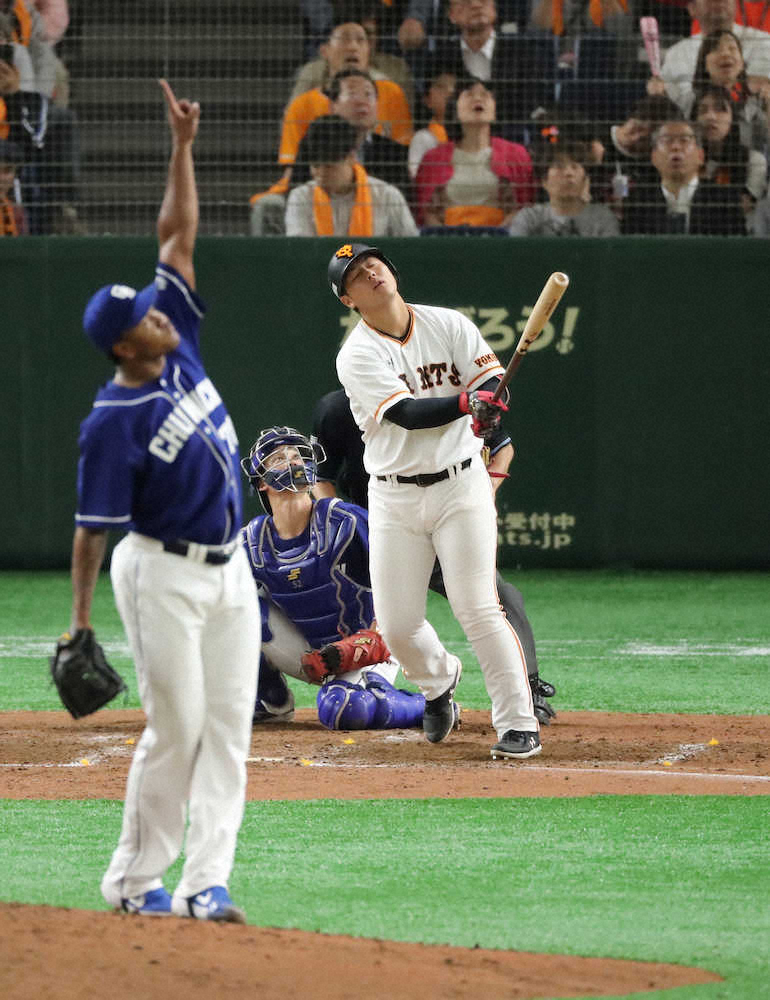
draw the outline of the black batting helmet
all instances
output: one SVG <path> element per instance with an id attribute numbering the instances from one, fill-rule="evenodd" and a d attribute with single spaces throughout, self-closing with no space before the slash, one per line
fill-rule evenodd
<path id="1" fill-rule="evenodd" d="M 398 283 L 400 277 L 395 267 L 383 252 L 376 247 L 361 243 L 343 244 L 332 256 L 328 266 L 328 278 L 333 292 L 338 299 L 345 293 L 345 278 L 351 266 L 362 256 L 373 256 L 383 261 L 390 270 Z"/>

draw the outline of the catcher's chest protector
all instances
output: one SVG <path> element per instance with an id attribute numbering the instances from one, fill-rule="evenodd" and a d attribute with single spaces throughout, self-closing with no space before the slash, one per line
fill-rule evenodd
<path id="1" fill-rule="evenodd" d="M 354 541 L 356 529 L 356 514 L 329 500 L 322 500 L 315 504 L 308 531 L 301 537 L 287 542 L 278 538 L 272 529 L 267 516 L 257 518 L 249 524 L 246 535 L 249 557 L 256 576 L 267 588 L 273 601 L 300 630 L 312 649 L 317 649 L 345 635 L 370 627 L 374 617 L 371 590 L 358 583 L 347 574 L 345 564 L 345 551 Z"/>

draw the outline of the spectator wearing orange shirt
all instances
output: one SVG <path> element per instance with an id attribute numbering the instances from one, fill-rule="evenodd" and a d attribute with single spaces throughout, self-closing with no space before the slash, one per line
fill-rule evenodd
<path id="1" fill-rule="evenodd" d="M 322 115 L 329 114 L 331 110 L 330 100 L 324 91 L 317 87 L 300 95 L 290 102 L 284 114 L 279 153 L 279 162 L 289 165 L 293 163 L 300 142 L 311 122 Z M 378 120 L 376 132 L 408 146 L 413 130 L 412 116 L 403 90 L 394 81 L 376 78 L 375 83 L 378 93 Z M 332 78 L 343 69 L 357 68 L 366 71 L 369 67 L 369 40 L 362 25 L 349 22 L 334 27 L 325 50 L 325 55 L 331 71 Z"/>
<path id="2" fill-rule="evenodd" d="M 734 23 L 743 26 L 747 26 L 761 31 L 770 32 L 770 5 L 764 0 L 735 0 L 734 13 Z M 691 35 L 701 34 L 702 28 L 698 19 L 694 16 L 691 26 Z"/>
<path id="3" fill-rule="evenodd" d="M 279 150 L 279 162 L 286 167 L 282 178 L 267 191 L 252 196 L 252 206 L 265 195 L 285 194 L 288 190 L 292 166 L 295 161 L 299 145 L 311 122 L 317 118 L 331 113 L 331 102 L 326 93 L 319 88 L 313 88 L 290 101 L 284 113 Z M 333 27 L 323 52 L 333 76 L 344 69 L 354 68 L 367 71 L 369 67 L 370 45 L 366 32 L 361 24 L 353 22 L 342 22 Z M 407 146 L 413 134 L 412 116 L 403 90 L 394 82 L 386 79 L 379 79 L 374 82 L 377 90 L 377 122 L 374 131 Z"/>
<path id="4" fill-rule="evenodd" d="M 369 42 L 369 58 L 368 71 L 373 79 L 384 78 L 390 79 L 402 88 L 409 104 L 410 109 L 414 109 L 414 78 L 407 62 L 401 57 L 390 52 L 383 52 L 379 47 L 379 37 L 385 9 L 379 0 L 348 0 L 348 2 L 336 6 L 337 18 L 331 17 L 329 24 L 349 22 L 360 23 L 366 32 Z M 290 100 L 313 88 L 327 89 L 333 75 L 326 55 L 329 43 L 325 41 L 318 49 L 318 56 L 299 68 L 291 94 Z M 347 68 L 362 68 L 352 64 Z M 328 36 L 329 29 L 324 34 Z"/>

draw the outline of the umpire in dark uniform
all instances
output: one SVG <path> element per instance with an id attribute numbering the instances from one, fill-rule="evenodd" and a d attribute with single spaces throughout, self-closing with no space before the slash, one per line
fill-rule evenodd
<path id="1" fill-rule="evenodd" d="M 319 497 L 335 497 L 337 486 L 353 502 L 363 507 L 368 508 L 368 477 L 363 464 L 364 446 L 359 429 L 352 415 L 348 398 L 344 390 L 340 389 L 324 395 L 314 407 L 312 426 L 313 439 L 321 444 L 326 454 L 325 460 L 318 465 L 316 484 L 313 493 Z M 496 585 L 501 604 L 508 620 L 522 641 L 535 713 L 540 723 L 546 725 L 557 715 L 546 699 L 555 695 L 555 687 L 540 679 L 533 631 L 525 611 L 523 596 L 517 588 L 508 582 L 497 572 Z M 505 431 L 500 431 L 485 442 L 490 450 L 490 474 L 501 479 L 506 478 L 505 470 L 513 456 L 513 447 Z M 430 582 L 430 589 L 447 598 L 440 567 L 437 560 Z"/>

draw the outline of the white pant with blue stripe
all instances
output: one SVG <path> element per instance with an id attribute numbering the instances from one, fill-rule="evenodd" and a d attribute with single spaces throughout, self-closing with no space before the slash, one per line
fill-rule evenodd
<path id="1" fill-rule="evenodd" d="M 250 747 L 251 721 L 256 692 L 261 632 L 256 591 L 245 552 L 240 545 L 226 565 L 211 565 L 164 551 L 160 542 L 132 532 L 114 548 L 111 571 L 114 594 L 135 661 L 140 696 L 147 725 L 138 744 L 129 773 L 120 839 L 101 885 L 106 902 L 118 907 L 121 900 L 160 887 L 166 869 L 181 853 L 187 818 L 186 858 L 176 894 L 185 898 L 214 885 L 227 885 L 244 808 L 246 780 L 245 762 Z"/>

